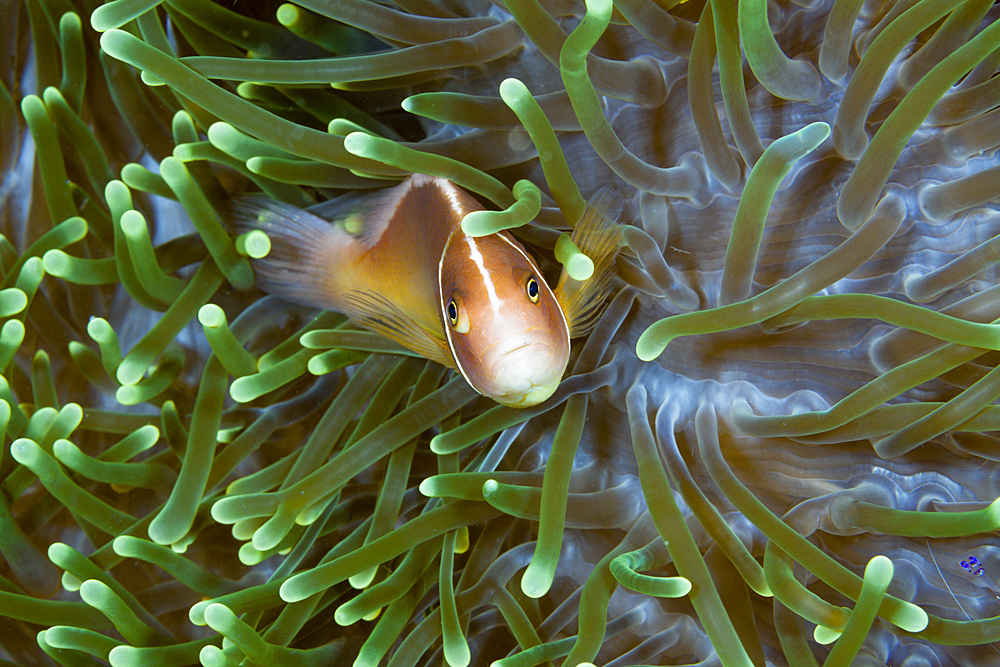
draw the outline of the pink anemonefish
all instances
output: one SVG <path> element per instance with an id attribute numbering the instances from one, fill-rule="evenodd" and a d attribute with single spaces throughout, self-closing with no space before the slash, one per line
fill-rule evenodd
<path id="1" fill-rule="evenodd" d="M 564 272 L 554 292 L 545 282 L 535 262 L 508 232 L 473 238 L 460 229 L 464 215 L 484 208 L 468 194 L 446 179 L 415 174 L 397 186 L 377 192 L 348 195 L 324 205 L 328 220 L 293 206 L 261 197 L 237 197 L 228 204 L 230 222 L 239 233 L 262 229 L 272 242 L 268 256 L 253 261 L 258 288 L 300 304 L 344 313 L 356 322 L 429 359 L 459 370 L 476 391 L 510 407 L 528 407 L 544 401 L 556 390 L 568 363 L 570 338 L 588 333 L 596 322 L 610 288 L 615 259 L 620 248 L 620 196 L 606 188 L 594 198 L 574 232 L 573 240 L 595 263 L 595 273 L 585 281 L 575 281 Z"/>

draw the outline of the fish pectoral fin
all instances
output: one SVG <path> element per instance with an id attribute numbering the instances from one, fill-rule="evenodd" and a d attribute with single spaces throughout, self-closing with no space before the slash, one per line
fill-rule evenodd
<path id="1" fill-rule="evenodd" d="M 434 335 L 381 295 L 371 291 L 350 291 L 343 296 L 347 307 L 343 310 L 356 322 L 364 327 L 409 349 L 426 358 L 453 369 L 456 365 L 446 342 Z"/>
<path id="2" fill-rule="evenodd" d="M 554 294 L 565 314 L 572 338 L 583 336 L 592 330 L 603 311 L 607 297 L 611 290 L 616 260 L 622 246 L 622 226 L 618 221 L 624 206 L 623 197 L 611 186 L 606 186 L 593 196 L 572 233 L 572 239 L 578 248 L 594 262 L 594 271 L 591 277 L 582 281 L 571 278 L 564 266 Z"/>

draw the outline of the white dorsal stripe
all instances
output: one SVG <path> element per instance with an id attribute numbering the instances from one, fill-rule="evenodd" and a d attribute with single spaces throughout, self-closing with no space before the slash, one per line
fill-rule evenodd
<path id="1" fill-rule="evenodd" d="M 447 180 L 437 177 L 429 176 L 421 174 L 414 174 L 409 181 L 409 187 L 415 187 L 431 185 L 438 189 L 448 202 L 453 212 L 461 218 L 471 211 L 468 206 L 464 205 L 461 196 L 464 194 L 454 184 Z"/>
<path id="2" fill-rule="evenodd" d="M 461 199 L 462 192 L 451 182 L 441 178 L 420 174 L 414 174 L 402 182 L 400 193 L 395 198 L 390 210 L 386 211 L 385 220 L 391 220 L 397 215 L 412 190 L 419 187 L 435 187 L 447 202 L 451 210 L 461 219 L 472 210 Z M 375 239 L 370 242 L 375 243 L 379 239 Z"/>
<path id="3" fill-rule="evenodd" d="M 469 208 L 461 202 L 460 195 L 464 194 L 454 184 L 449 181 L 440 179 L 436 182 L 448 200 L 454 212 L 461 217 L 463 217 L 470 212 Z"/>

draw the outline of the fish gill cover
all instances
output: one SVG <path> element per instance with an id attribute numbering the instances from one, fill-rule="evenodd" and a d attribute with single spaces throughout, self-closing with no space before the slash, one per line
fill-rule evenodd
<path id="1" fill-rule="evenodd" d="M 1000 302 L 996 263 L 1000 257 L 1000 8 L 990 0 L 831 1 L 505 0 L 302 1 L 296 4 L 191 0 L 5 0 L 0 95 L 0 664 L 137 667 L 256 665 L 764 665 L 1000 665 L 1000 505 Z M 478 397 L 461 378 L 327 312 L 311 311 L 256 292 L 249 259 L 267 252 L 266 235 L 229 236 L 217 211 L 226 196 L 254 192 L 305 208 L 350 191 L 391 185 L 414 171 L 446 177 L 482 199 L 524 241 L 551 277 L 582 259 L 565 239 L 590 197 L 610 183 L 625 198 L 623 252 L 616 262 L 615 293 L 592 333 L 574 345 L 569 374 L 551 400 L 517 411 Z"/>

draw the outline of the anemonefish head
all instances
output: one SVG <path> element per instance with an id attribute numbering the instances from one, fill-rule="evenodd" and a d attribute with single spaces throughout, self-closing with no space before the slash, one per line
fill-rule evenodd
<path id="1" fill-rule="evenodd" d="M 567 366 L 569 351 L 569 331 L 564 313 L 532 260 L 518 242 L 505 233 L 475 238 L 467 236 L 459 230 L 451 237 L 439 263 L 439 280 L 443 326 L 456 364 L 471 386 L 484 395 L 510 407 L 528 407 L 544 401 L 555 391 Z"/>

